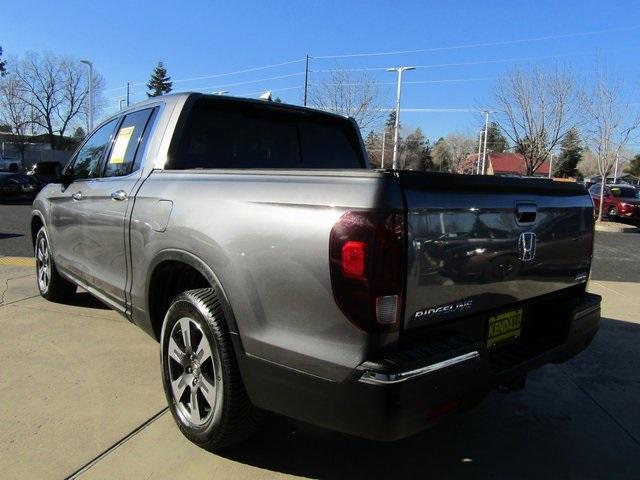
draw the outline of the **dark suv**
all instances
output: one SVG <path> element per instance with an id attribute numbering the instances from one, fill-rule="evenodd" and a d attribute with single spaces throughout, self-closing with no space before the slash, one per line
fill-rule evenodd
<path id="1" fill-rule="evenodd" d="M 625 218 L 640 219 L 640 192 L 636 187 L 629 185 L 616 184 L 605 186 L 604 193 L 603 212 L 610 218 L 620 217 Z M 589 190 L 597 213 L 600 202 L 600 184 L 595 184 Z"/>

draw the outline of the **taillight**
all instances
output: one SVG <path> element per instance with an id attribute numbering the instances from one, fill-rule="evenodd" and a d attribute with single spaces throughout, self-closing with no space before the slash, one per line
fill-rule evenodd
<path id="1" fill-rule="evenodd" d="M 405 232 L 404 217 L 402 213 L 390 212 L 351 211 L 344 214 L 333 227 L 330 237 L 330 270 L 334 297 L 341 310 L 355 325 L 368 332 L 398 330 L 402 312 L 405 269 Z"/>

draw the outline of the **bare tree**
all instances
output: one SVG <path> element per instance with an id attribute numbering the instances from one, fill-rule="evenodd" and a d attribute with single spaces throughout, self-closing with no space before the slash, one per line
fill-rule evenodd
<path id="1" fill-rule="evenodd" d="M 33 123 L 43 130 L 48 134 L 52 150 L 64 147 L 64 135 L 73 126 L 84 123 L 84 117 L 89 113 L 87 108 L 88 100 L 88 77 L 84 68 L 79 62 L 67 57 L 61 57 L 48 53 L 42 55 L 31 52 L 26 55 L 24 59 L 16 64 L 13 74 L 21 82 L 22 100 L 33 112 Z M 102 84 L 102 78 L 94 73 L 93 83 L 94 96 L 98 99 Z"/>
<path id="2" fill-rule="evenodd" d="M 550 153 L 562 140 L 569 129 L 575 125 L 575 114 L 574 103 L 575 90 L 573 78 L 567 71 L 554 70 L 548 73 L 535 69 L 529 72 L 518 70 L 513 71 L 508 78 L 499 80 L 495 88 L 494 96 L 499 110 L 499 124 L 502 130 L 524 157 L 527 175 L 532 175 L 549 157 Z"/>
<path id="3" fill-rule="evenodd" d="M 0 123 L 7 126 L 11 134 L 10 141 L 19 152 L 22 165 L 24 168 L 24 155 L 29 142 L 28 129 L 32 122 L 28 105 L 22 101 L 23 94 L 22 85 L 18 79 L 11 75 L 0 79 Z"/>
<path id="4" fill-rule="evenodd" d="M 640 127 L 640 115 L 628 104 L 623 103 L 622 98 L 624 89 L 620 82 L 610 80 L 605 72 L 598 71 L 592 89 L 582 92 L 580 96 L 582 110 L 585 117 L 584 140 L 586 145 L 593 154 L 598 172 L 601 177 L 599 209 L 597 219 L 602 221 L 604 191 L 607 177 L 615 167 L 615 163 L 622 150 Z"/>
<path id="5" fill-rule="evenodd" d="M 312 83 L 309 93 L 310 104 L 316 108 L 354 118 L 363 132 L 368 130 L 385 115 L 381 110 L 382 98 L 377 83 L 365 75 L 353 76 L 343 70 L 330 70 L 328 77 L 316 83 Z"/>

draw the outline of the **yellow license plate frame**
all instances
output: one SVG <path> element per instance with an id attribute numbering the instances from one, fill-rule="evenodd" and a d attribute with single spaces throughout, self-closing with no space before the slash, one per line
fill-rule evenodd
<path id="1" fill-rule="evenodd" d="M 520 338 L 522 333 L 523 308 L 518 308 L 499 313 L 495 315 L 490 316 L 488 320 L 487 339 L 486 344 L 488 349 L 496 348 L 513 342 Z"/>

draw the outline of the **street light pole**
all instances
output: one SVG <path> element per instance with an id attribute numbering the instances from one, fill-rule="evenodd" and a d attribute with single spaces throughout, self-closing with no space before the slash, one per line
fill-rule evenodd
<path id="1" fill-rule="evenodd" d="M 398 149 L 399 127 L 401 97 L 402 75 L 404 71 L 413 70 L 416 68 L 412 66 L 403 66 L 405 67 L 388 68 L 387 71 L 392 72 L 397 72 L 398 76 L 397 87 L 396 112 L 393 151 L 392 168 L 397 171 L 398 168 L 397 157 Z"/>
<path id="2" fill-rule="evenodd" d="M 483 136 L 483 132 L 481 129 L 479 133 L 478 149 L 477 160 L 475 165 L 474 166 L 475 173 L 478 174 L 480 173 L 481 159 L 481 153 Z"/>
<path id="3" fill-rule="evenodd" d="M 88 122 L 89 132 L 93 131 L 93 63 L 88 60 L 80 60 L 80 62 L 88 66 L 89 74 L 88 90 L 89 102 L 89 117 Z"/>
<path id="4" fill-rule="evenodd" d="M 484 142 L 482 160 L 482 175 L 486 174 L 485 173 L 486 158 L 487 152 L 487 146 L 488 128 L 489 112 L 488 110 L 484 112 L 485 114 L 485 121 L 484 138 Z"/>
<path id="5" fill-rule="evenodd" d="M 618 174 L 619 156 L 619 149 L 617 149 L 616 152 L 615 166 L 614 173 L 614 184 L 618 183 L 617 182 Z"/>

